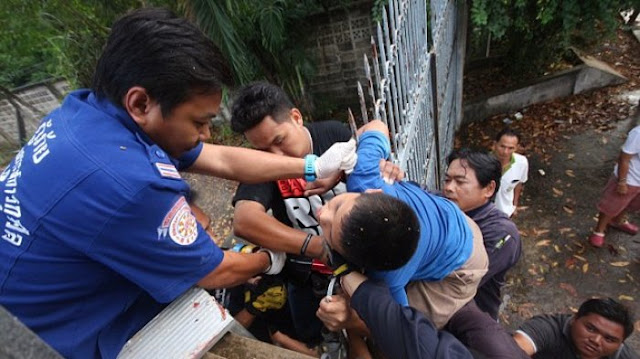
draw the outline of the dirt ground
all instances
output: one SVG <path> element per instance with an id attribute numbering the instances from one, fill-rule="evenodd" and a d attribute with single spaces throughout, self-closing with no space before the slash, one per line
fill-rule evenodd
<path id="1" fill-rule="evenodd" d="M 506 305 L 501 316 L 502 323 L 510 329 L 516 328 L 523 320 L 536 314 L 575 311 L 581 302 L 595 296 L 609 296 L 623 302 L 640 316 L 640 235 L 632 236 L 612 230 L 607 232 L 607 247 L 599 249 L 591 248 L 586 240 L 596 222 L 596 203 L 603 187 L 611 173 L 621 146 L 628 132 L 640 119 L 633 105 L 617 98 L 619 94 L 640 88 L 640 44 L 627 33 L 620 32 L 617 37 L 590 54 L 607 62 L 629 79 L 628 83 L 529 107 L 522 110 L 524 118 L 511 124 L 524 135 L 522 152 L 529 157 L 530 169 L 519 214 L 514 220 L 521 231 L 524 249 L 520 262 L 510 273 L 504 292 Z M 186 177 L 198 194 L 196 201 L 215 221 L 214 229 L 220 242 L 229 237 L 231 230 L 232 213 L 231 200 L 236 187 L 235 182 L 191 175 Z M 506 114 L 460 128 L 457 134 L 457 146 L 479 145 L 486 147 L 495 133 L 501 129 Z M 630 345 L 640 352 L 640 335 L 636 332 L 630 339 Z M 640 215 L 632 214 L 630 220 L 640 223 Z M 640 320 L 635 327 L 640 331 Z"/>
<path id="2" fill-rule="evenodd" d="M 514 114 L 503 114 L 462 128 L 457 132 L 457 146 L 488 147 L 494 135 L 504 126 L 505 119 L 523 134 L 522 151 L 529 159 L 529 180 L 526 185 L 519 214 L 514 220 L 518 226 L 523 239 L 523 255 L 517 266 L 511 271 L 504 293 L 508 298 L 500 321 L 513 330 L 524 320 L 535 314 L 575 311 L 584 300 L 598 296 L 609 296 L 622 302 L 634 311 L 640 320 L 640 235 L 632 236 L 613 230 L 607 232 L 607 246 L 597 250 L 588 244 L 587 239 L 596 223 L 597 210 L 595 206 L 603 187 L 611 174 L 622 144 L 629 130 L 640 123 L 640 114 L 636 101 L 634 105 L 619 96 L 640 89 L 640 43 L 628 32 L 619 31 L 617 36 L 591 52 L 591 55 L 609 64 L 628 79 L 626 83 L 536 105 L 521 110 L 523 120 L 516 120 Z M 628 341 L 635 350 L 640 350 L 640 321 L 636 321 L 636 331 Z M 640 223 L 640 214 L 630 214 L 629 220 Z"/>
<path id="3" fill-rule="evenodd" d="M 639 122 L 637 117 L 618 122 L 610 131 L 589 130 L 577 135 L 562 137 L 561 143 L 550 164 L 544 164 L 538 155 L 529 156 L 530 165 L 529 180 L 526 185 L 521 210 L 515 220 L 522 234 L 523 246 L 523 255 L 519 263 L 511 272 L 504 292 L 511 297 L 502 316 L 503 323 L 513 328 L 532 315 L 543 313 L 575 311 L 581 302 L 594 296 L 609 296 L 622 302 L 636 312 L 640 313 L 639 273 L 640 235 L 632 236 L 613 230 L 607 232 L 607 247 L 599 249 L 593 248 L 586 241 L 596 222 L 597 211 L 595 207 L 602 189 L 611 174 L 621 145 L 626 137 L 626 133 Z M 640 350 L 640 334 L 635 333 L 630 344 Z M 638 224 L 640 216 L 631 214 L 630 219 Z"/>

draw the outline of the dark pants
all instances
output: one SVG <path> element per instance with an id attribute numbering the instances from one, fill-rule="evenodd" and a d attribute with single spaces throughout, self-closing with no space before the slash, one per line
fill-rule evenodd
<path id="1" fill-rule="evenodd" d="M 519 347 L 505 328 L 487 314 L 479 309 L 474 301 L 472 300 L 455 313 L 445 328 L 462 342 L 466 346 L 476 352 L 480 353 L 488 358 L 497 359 L 508 359 L 529 358 Z"/>
<path id="2" fill-rule="evenodd" d="M 297 336 L 297 338 L 309 346 L 312 347 L 321 343 L 323 339 L 321 333 L 323 323 L 316 317 L 316 311 L 318 310 L 320 298 L 316 296 L 310 283 L 302 286 L 298 286 L 290 282 L 287 287 L 288 289 L 288 301 L 294 326 Z"/>

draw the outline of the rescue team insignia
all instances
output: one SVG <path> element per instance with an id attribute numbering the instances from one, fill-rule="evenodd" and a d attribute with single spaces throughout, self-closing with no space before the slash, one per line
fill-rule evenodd
<path id="1" fill-rule="evenodd" d="M 159 172 L 162 177 L 165 177 L 177 179 L 181 179 L 181 177 L 177 169 L 171 164 L 156 162 L 155 165 Z"/>
<path id="2" fill-rule="evenodd" d="M 191 212 L 190 208 L 184 197 L 180 197 L 178 201 L 173 206 L 164 218 L 160 227 L 158 227 L 158 240 L 165 239 L 168 235 L 171 240 L 180 245 L 191 245 L 197 238 L 198 233 L 196 220 Z"/>

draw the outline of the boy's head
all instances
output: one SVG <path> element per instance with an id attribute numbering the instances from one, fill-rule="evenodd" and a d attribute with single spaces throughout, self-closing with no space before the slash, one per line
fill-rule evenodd
<path id="1" fill-rule="evenodd" d="M 501 164 L 494 155 L 488 153 L 472 151 L 466 149 L 462 149 L 451 153 L 448 158 L 448 169 L 445 177 L 444 194 L 447 198 L 457 203 L 461 210 L 465 212 L 480 207 L 492 199 L 499 188 L 502 170 Z"/>
<path id="2" fill-rule="evenodd" d="M 310 134 L 303 124 L 303 119 L 299 110 L 295 108 L 286 93 L 278 86 L 265 82 L 258 82 L 247 85 L 238 91 L 233 104 L 231 125 L 233 130 L 244 135 L 254 148 L 277 154 L 301 158 L 313 152 Z"/>
<path id="3" fill-rule="evenodd" d="M 335 197 L 318 211 L 318 218 L 323 231 L 323 236 L 331 248 L 341 254 L 348 261 L 362 268 L 374 270 L 392 270 L 400 267 L 407 263 L 414 253 L 417 246 L 420 234 L 420 224 L 413 210 L 405 203 L 391 196 L 381 193 L 345 193 Z"/>
<path id="4" fill-rule="evenodd" d="M 118 19 L 114 24 L 95 71 L 91 87 L 99 98 L 105 98 L 117 105 L 123 107 L 149 137 L 172 156 L 179 156 L 210 136 L 209 127 L 211 118 L 217 114 L 223 86 L 230 86 L 233 82 L 230 69 L 217 47 L 195 25 L 165 9 L 143 8 L 131 12 Z"/>

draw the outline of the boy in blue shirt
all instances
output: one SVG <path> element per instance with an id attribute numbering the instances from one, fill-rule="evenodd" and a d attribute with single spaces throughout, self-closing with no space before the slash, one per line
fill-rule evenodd
<path id="1" fill-rule="evenodd" d="M 319 211 L 320 221 L 327 244 L 354 265 L 366 269 L 370 278 L 384 281 L 390 288 L 393 298 L 402 305 L 410 305 L 424 313 L 433 321 L 437 328 L 442 328 L 453 314 L 474 297 L 479 282 L 487 270 L 488 260 L 480 232 L 476 224 L 461 212 L 457 205 L 444 198 L 432 195 L 411 182 L 385 183 L 381 177 L 378 166 L 380 159 L 388 158 L 390 151 L 387 126 L 379 121 L 372 121 L 360 130 L 357 164 L 347 181 L 348 193 L 337 196 Z M 325 323 L 340 308 L 331 308 L 333 301 L 322 303 L 318 315 Z M 419 224 L 419 237 L 415 251 L 410 251 L 417 224 L 403 208 L 402 204 L 410 209 Z"/>

